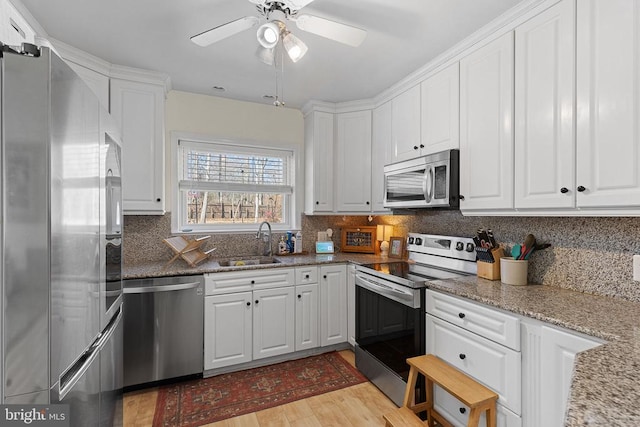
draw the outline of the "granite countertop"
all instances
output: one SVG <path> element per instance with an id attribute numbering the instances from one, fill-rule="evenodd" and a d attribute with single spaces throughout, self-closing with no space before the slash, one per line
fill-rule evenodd
<path id="1" fill-rule="evenodd" d="M 466 298 L 528 317 L 603 339 L 608 343 L 596 348 L 579 353 L 576 358 L 565 426 L 640 426 L 640 331 L 640 304 L 620 299 L 583 293 L 556 287 L 539 285 L 513 286 L 472 276 L 453 279 L 429 281 L 429 288 Z M 234 267 L 221 267 L 218 260 L 213 259 L 194 268 L 179 260 L 168 266 L 162 261 L 123 266 L 123 279 L 199 274 L 212 272 L 246 270 L 347 262 L 366 263 L 382 261 L 381 257 L 367 254 L 339 253 L 331 255 L 315 255 L 275 256 L 279 263 Z M 244 256 L 236 258 L 256 258 L 256 256 Z"/>
<path id="2" fill-rule="evenodd" d="M 350 262 L 355 263 L 370 263 L 383 260 L 389 261 L 376 255 L 355 253 L 338 253 L 334 254 L 320 254 L 277 256 L 272 256 L 279 262 L 275 263 L 229 267 L 223 267 L 219 263 L 231 259 L 252 259 L 261 257 L 254 255 L 246 255 L 229 258 L 211 259 L 194 267 L 190 267 L 180 258 L 169 265 L 164 261 L 148 262 L 135 264 L 124 264 L 123 269 L 123 279 L 133 279 L 172 276 L 191 275 L 217 272 L 289 267 L 312 265 Z"/>
<path id="3" fill-rule="evenodd" d="M 429 282 L 429 288 L 459 296 L 606 340 L 606 344 L 577 354 L 565 426 L 640 426 L 640 337 L 640 304 L 610 297 L 592 295 L 544 285 L 513 286 L 472 276 Z"/>

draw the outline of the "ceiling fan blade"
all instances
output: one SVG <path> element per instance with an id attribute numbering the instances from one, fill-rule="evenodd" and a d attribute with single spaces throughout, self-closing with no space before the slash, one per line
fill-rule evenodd
<path id="1" fill-rule="evenodd" d="M 204 47 L 219 41 L 253 27 L 259 23 L 258 17 L 248 16 L 221 25 L 212 29 L 205 31 L 190 38 L 190 40 L 196 44 Z"/>
<path id="2" fill-rule="evenodd" d="M 338 22 L 310 15 L 301 15 L 295 18 L 296 25 L 299 29 L 354 47 L 358 47 L 364 40 L 367 34 L 365 30 Z"/>

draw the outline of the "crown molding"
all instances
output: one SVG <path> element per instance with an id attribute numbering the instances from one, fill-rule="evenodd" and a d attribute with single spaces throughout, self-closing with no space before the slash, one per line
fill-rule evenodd
<path id="1" fill-rule="evenodd" d="M 112 64 L 100 58 L 53 38 L 49 37 L 48 40 L 58 54 L 64 59 L 102 74 L 109 77 Z"/>
<path id="2" fill-rule="evenodd" d="M 132 81 L 135 81 L 143 83 L 155 84 L 163 86 L 165 90 L 165 96 L 171 89 L 171 82 L 170 78 L 167 74 L 159 72 L 139 69 L 120 65 L 111 65 L 110 73 L 110 77 L 115 78 Z"/>
<path id="3" fill-rule="evenodd" d="M 360 100 L 337 103 L 315 100 L 311 100 L 304 105 L 301 110 L 304 116 L 306 116 L 312 112 L 322 112 L 334 114 L 346 113 L 367 110 L 372 110 L 375 106 L 375 105 L 372 99 L 367 99 L 363 100 Z"/>

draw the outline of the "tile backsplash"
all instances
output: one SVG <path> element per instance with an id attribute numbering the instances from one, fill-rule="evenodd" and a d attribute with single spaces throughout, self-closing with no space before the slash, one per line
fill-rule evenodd
<path id="1" fill-rule="evenodd" d="M 408 231 L 416 232 L 471 237 L 479 227 L 492 228 L 497 240 L 507 247 L 522 242 L 528 233 L 534 234 L 539 242 L 552 244 L 550 248 L 532 254 L 529 265 L 529 282 L 572 289 L 583 292 L 605 295 L 640 302 L 640 282 L 632 281 L 632 254 L 640 254 L 640 218 L 632 217 L 615 218 L 555 217 L 465 217 L 458 211 L 438 211 L 424 210 L 411 215 L 374 216 L 373 221 L 369 222 L 366 216 L 302 216 L 303 249 L 313 254 L 317 232 L 331 228 L 334 232 L 333 240 L 339 245 L 342 228 L 348 226 L 386 224 L 394 225 L 394 235 L 405 236 Z M 125 264 L 170 260 L 172 252 L 161 240 L 171 235 L 169 214 L 162 216 L 126 216 L 124 224 L 124 254 Z M 230 234 L 213 234 L 206 247 L 217 247 L 214 256 L 223 257 L 242 255 L 257 255 L 258 245 L 253 233 L 234 233 Z M 282 233 L 274 232 L 272 240 L 274 251 Z"/>

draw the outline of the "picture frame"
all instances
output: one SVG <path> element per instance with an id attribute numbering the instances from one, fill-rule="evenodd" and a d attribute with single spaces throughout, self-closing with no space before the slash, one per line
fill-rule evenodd
<path id="1" fill-rule="evenodd" d="M 391 237 L 390 240 L 389 252 L 388 256 L 391 258 L 402 258 L 404 254 L 404 238 L 400 237 Z"/>

